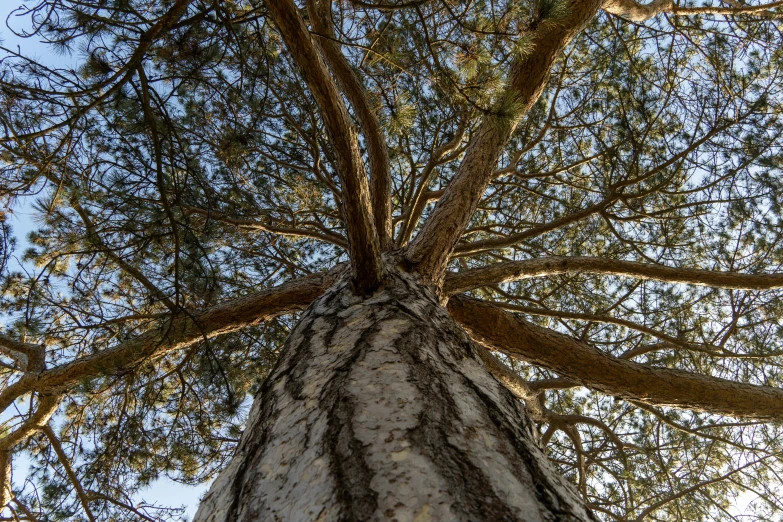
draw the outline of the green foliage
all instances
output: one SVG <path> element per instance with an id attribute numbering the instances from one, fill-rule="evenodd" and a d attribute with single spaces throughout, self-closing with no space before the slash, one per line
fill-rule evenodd
<path id="1" fill-rule="evenodd" d="M 49 368 L 107 350 L 169 320 L 346 261 L 336 159 L 318 111 L 262 4 L 250 1 L 194 2 L 169 30 L 155 36 L 139 62 L 134 53 L 173 3 L 148 0 L 46 0 L 23 7 L 33 25 L 33 35 L 80 64 L 73 70 L 4 53 L 0 67 L 1 196 L 7 208 L 27 209 L 37 220 L 21 265 L 10 262 L 14 244 L 5 210 L 0 216 L 0 307 L 8 334 L 46 344 Z M 516 129 L 460 245 L 508 237 L 507 245 L 453 258 L 451 269 L 460 270 L 505 260 L 551 256 L 594 256 L 686 267 L 755 273 L 780 271 L 783 260 L 782 178 L 783 158 L 783 53 L 778 19 L 742 17 L 661 17 L 635 25 L 601 13 L 559 58 L 543 94 Z M 396 230 L 410 219 L 419 189 L 427 198 L 447 186 L 482 118 L 516 115 L 515 98 L 506 94 L 508 70 L 533 54 L 535 28 L 560 22 L 570 14 L 564 0 L 480 2 L 424 2 L 414 7 L 384 11 L 337 2 L 333 7 L 344 54 L 364 84 L 388 142 Z M 90 509 L 97 520 L 179 519 L 182 512 L 145 505 L 126 507 L 138 492 L 162 476 L 191 485 L 211 480 L 234 450 L 250 403 L 297 317 L 287 316 L 177 350 L 125 373 L 86 381 L 69 392 L 52 423 L 83 489 L 91 492 Z M 587 389 L 552 387 L 544 399 L 553 413 L 598 419 L 625 444 L 622 448 L 598 423 L 578 423 L 565 430 L 542 423 L 550 457 L 578 487 L 591 507 L 605 520 L 731 520 L 731 504 L 744 493 L 754 499 L 744 520 L 777 520 L 783 507 L 780 426 L 628 403 Z M 571 273 L 481 289 L 477 295 L 530 308 L 529 319 L 578 337 L 615 356 L 633 354 L 634 361 L 757 384 L 783 386 L 783 302 L 779 291 L 733 291 Z M 18 501 L 42 520 L 84 520 L 84 509 L 50 441 L 40 433 L 16 448 L 34 461 L 28 480 L 16 482 Z M 508 361 L 528 381 L 557 377 L 544 369 Z M 1 356 L 0 382 L 4 388 L 19 378 L 20 369 Z M 434 208 L 430 202 L 410 225 L 416 230 Z M 440 157 L 435 151 L 454 139 L 457 143 Z"/>

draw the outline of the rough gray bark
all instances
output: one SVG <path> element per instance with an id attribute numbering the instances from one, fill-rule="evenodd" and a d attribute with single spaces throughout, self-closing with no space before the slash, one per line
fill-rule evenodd
<path id="1" fill-rule="evenodd" d="M 411 276 L 391 271 L 382 289 L 365 299 L 355 294 L 347 282 L 340 282 L 315 301 L 289 339 L 274 372 L 269 376 L 254 404 L 235 457 L 212 485 L 194 520 L 201 522 L 265 520 L 305 521 L 320 520 L 395 520 L 402 521 L 457 520 L 594 521 L 567 482 L 557 474 L 536 445 L 532 426 L 519 401 L 490 375 L 477 354 L 477 348 L 439 303 L 436 295 Z"/>
<path id="2" fill-rule="evenodd" d="M 383 277 L 383 269 L 381 243 L 374 223 L 370 193 L 356 131 L 353 126 L 339 91 L 303 20 L 298 8 L 292 0 L 279 0 L 265 3 L 271 18 L 277 27 L 300 73 L 319 108 L 329 139 L 332 150 L 335 155 L 341 187 L 341 206 L 349 242 L 349 251 L 354 283 L 361 292 L 368 293 L 375 289 Z"/>

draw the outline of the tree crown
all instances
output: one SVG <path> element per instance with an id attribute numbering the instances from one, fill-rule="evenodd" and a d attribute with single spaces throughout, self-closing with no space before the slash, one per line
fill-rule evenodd
<path id="1" fill-rule="evenodd" d="M 135 492 L 162 476 L 193 485 L 208 480 L 225 464 L 241 434 L 247 405 L 302 310 L 347 268 L 358 292 L 369 294 L 383 284 L 386 256 L 439 289 L 455 319 L 502 360 L 496 374 L 524 398 L 552 460 L 577 484 L 588 505 L 606 520 L 730 519 L 734 498 L 749 491 L 756 499 L 748 508 L 765 521 L 780 509 L 781 332 L 781 195 L 783 83 L 779 1 L 767 4 L 547 0 L 455 3 L 442 0 L 401 2 L 257 1 L 44 0 L 19 7 L 27 32 L 79 66 L 63 67 L 3 47 L 0 80 L 3 215 L 25 207 L 40 221 L 20 264 L 14 262 L 12 230 L 2 217 L 2 309 L 6 326 L 0 337 L 0 404 L 11 413 L 0 442 L 0 498 L 16 519 L 83 520 L 178 518 L 178 510 L 139 504 Z M 24 451 L 34 463 L 27 481 L 10 482 L 10 454 Z"/>

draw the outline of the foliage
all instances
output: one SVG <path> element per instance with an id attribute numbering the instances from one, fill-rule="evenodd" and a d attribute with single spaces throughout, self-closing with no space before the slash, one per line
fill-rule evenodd
<path id="1" fill-rule="evenodd" d="M 4 49 L 0 69 L 0 122 L 3 127 L 0 195 L 8 208 L 29 209 L 39 221 L 21 267 L 6 262 L 12 243 L 8 226 L 1 222 L 2 307 L 9 336 L 45 345 L 48 368 L 107 350 L 178 314 L 191 314 L 217 303 L 323 270 L 347 259 L 337 162 L 316 104 L 262 3 L 253 1 L 39 0 L 19 8 L 32 24 L 29 34 L 80 65 L 71 70 Z M 779 18 L 737 15 L 659 16 L 639 24 L 600 12 L 558 59 L 540 98 L 516 129 L 448 268 L 455 272 L 496 262 L 551 256 L 590 256 L 750 274 L 780 271 L 783 260 L 781 208 L 783 153 L 783 54 Z M 453 176 L 482 117 L 507 110 L 502 95 L 513 60 L 532 53 L 531 32 L 542 24 L 558 24 L 569 7 L 560 1 L 451 2 L 436 0 L 383 9 L 361 2 L 335 2 L 332 14 L 343 52 L 363 83 L 387 140 L 397 247 L 416 232 Z M 207 339 L 122 373 L 87 380 L 69 391 L 51 423 L 96 520 L 176 519 L 180 512 L 136 504 L 135 493 L 161 476 L 193 485 L 211 479 L 229 457 L 241 433 L 249 399 L 272 364 L 296 316 L 285 316 L 232 333 Z M 780 426 L 615 399 L 582 387 L 561 387 L 553 380 L 544 401 L 553 414 L 583 417 L 540 425 L 550 456 L 575 483 L 590 506 L 605 520 L 732 520 L 731 506 L 750 492 L 752 515 L 759 520 L 779 519 L 783 502 Z M 779 290 L 743 291 L 574 273 L 489 286 L 473 292 L 478 297 L 526 307 L 525 317 L 639 362 L 757 384 L 782 386 L 783 304 Z M 15 448 L 36 463 L 12 505 L 16 517 L 34 514 L 38 520 L 82 520 L 88 515 L 51 438 L 40 431 Z M 526 381 L 556 379 L 548 370 L 508 360 Z M 3 387 L 19 378 L 19 368 L 6 356 L 0 365 Z M 30 403 L 16 402 L 11 427 L 25 419 Z"/>

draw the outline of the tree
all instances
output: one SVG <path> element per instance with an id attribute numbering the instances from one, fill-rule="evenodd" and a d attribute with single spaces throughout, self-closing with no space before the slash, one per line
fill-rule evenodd
<path id="1" fill-rule="evenodd" d="M 0 500 L 13 520 L 154 520 L 180 517 L 177 509 L 138 502 L 137 491 L 163 476 L 194 485 L 219 475 L 201 506 L 197 520 L 367 520 L 386 517 L 402 520 L 730 520 L 736 497 L 750 493 L 752 515 L 767 521 L 781 509 L 783 391 L 779 387 L 782 350 L 781 194 L 783 81 L 779 2 L 751 5 L 731 0 L 698 5 L 668 1 L 590 0 L 364 2 L 360 1 L 39 0 L 16 10 L 26 21 L 19 33 L 43 40 L 79 66 L 55 66 L 5 47 L 0 80 L 4 215 L 31 205 L 40 222 L 20 263 L 14 263 L 12 230 L 3 223 L 0 403 L 7 419 L 0 444 Z M 17 452 L 33 460 L 28 478 L 11 484 L 12 457 Z"/>

